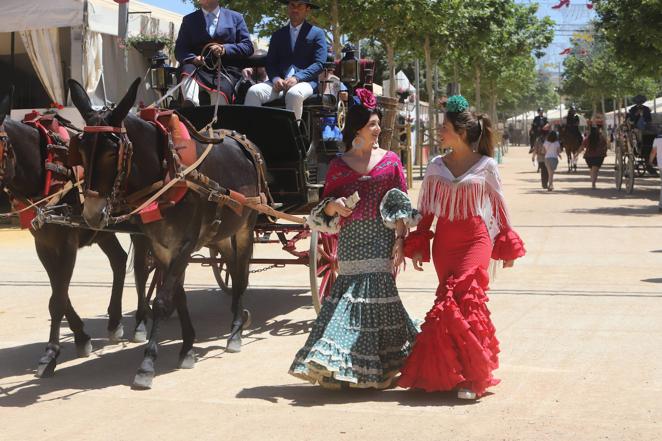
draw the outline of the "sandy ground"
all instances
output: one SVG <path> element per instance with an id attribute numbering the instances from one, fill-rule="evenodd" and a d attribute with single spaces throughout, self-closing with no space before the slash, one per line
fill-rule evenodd
<path id="1" fill-rule="evenodd" d="M 584 163 L 577 174 L 559 173 L 554 193 L 542 192 L 525 148 L 511 148 L 501 168 L 514 225 L 527 243 L 528 254 L 511 270 L 499 272 L 490 292 L 490 307 L 502 347 L 499 385 L 475 404 L 456 400 L 452 394 L 431 394 L 401 390 L 330 392 L 304 383 L 286 374 L 294 353 L 303 343 L 315 317 L 309 293 L 307 268 L 295 266 L 254 274 L 245 300 L 255 319 L 244 340 L 244 350 L 238 354 L 223 353 L 229 323 L 229 298 L 218 290 L 209 267 L 191 266 L 187 275 L 189 305 L 197 332 L 198 365 L 192 370 L 176 370 L 180 326 L 176 318 L 166 322 L 153 390 L 134 392 L 129 387 L 141 359 L 142 345 L 126 342 L 110 346 L 106 339 L 106 311 L 111 279 L 108 264 L 97 247 L 80 252 L 70 294 L 93 339 L 95 350 L 89 358 L 77 360 L 69 328 L 62 327 L 63 347 L 55 377 L 39 381 L 33 373 L 48 336 L 48 280 L 26 232 L 0 229 L 0 439 L 137 440 L 241 439 L 246 440 L 372 439 L 379 440 L 657 440 L 662 438 L 662 359 L 659 354 L 662 347 L 662 259 L 661 216 L 657 214 L 658 178 L 638 179 L 633 196 L 615 191 L 610 157 L 596 190 L 591 190 Z M 437 277 L 429 264 L 423 274 L 409 269 L 397 279 L 405 305 L 413 316 L 421 318 L 432 304 Z M 128 277 L 124 303 L 126 333 L 133 327 L 134 286 Z M 278 255 L 277 246 L 257 245 L 256 256 Z"/>

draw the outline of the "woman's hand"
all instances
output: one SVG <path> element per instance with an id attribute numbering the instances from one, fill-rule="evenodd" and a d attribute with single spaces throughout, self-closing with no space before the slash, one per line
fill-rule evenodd
<path id="1" fill-rule="evenodd" d="M 396 238 L 392 251 L 392 260 L 393 268 L 399 267 L 404 261 L 404 240 L 401 238 Z"/>
<path id="2" fill-rule="evenodd" d="M 514 265 L 514 260 L 504 260 L 503 263 L 503 268 L 512 268 Z"/>
<path id="3" fill-rule="evenodd" d="M 345 200 L 346 202 L 346 198 L 342 197 L 332 201 L 328 202 L 324 209 L 324 213 L 329 216 L 339 215 L 342 217 L 347 217 L 352 214 L 352 210 L 346 207 Z"/>
<path id="4" fill-rule="evenodd" d="M 422 257 L 421 253 L 416 253 L 412 258 L 412 263 L 415 270 L 419 271 L 423 271 L 422 264 Z"/>

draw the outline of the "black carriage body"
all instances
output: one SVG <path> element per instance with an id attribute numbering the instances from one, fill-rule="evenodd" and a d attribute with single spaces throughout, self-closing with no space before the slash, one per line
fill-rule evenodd
<path id="1" fill-rule="evenodd" d="M 309 133 L 303 133 L 292 112 L 273 107 L 256 107 L 240 105 L 228 105 L 218 107 L 218 120 L 214 128 L 232 130 L 244 135 L 258 147 L 264 156 L 267 168 L 267 176 L 270 191 L 276 203 L 282 204 L 281 209 L 290 213 L 308 214 L 313 205 L 319 202 L 329 161 L 339 152 L 339 143 L 322 142 L 319 119 L 323 116 L 322 109 L 327 107 L 321 102 L 318 106 L 307 104 L 304 110 L 304 125 Z M 176 111 L 186 118 L 200 131 L 213 119 L 214 106 L 180 108 Z M 309 100 L 328 98 L 315 95 Z"/>

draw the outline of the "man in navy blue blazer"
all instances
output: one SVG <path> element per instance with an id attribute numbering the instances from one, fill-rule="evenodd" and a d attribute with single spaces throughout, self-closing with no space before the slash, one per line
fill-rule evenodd
<path id="1" fill-rule="evenodd" d="M 186 98 L 197 104 L 197 85 L 212 93 L 217 89 L 224 95 L 227 102 L 231 102 L 234 91 L 234 86 L 241 76 L 241 65 L 237 62 L 253 54 L 253 47 L 245 20 L 240 13 L 219 6 L 219 0 L 199 0 L 200 9 L 184 17 L 179 32 L 175 46 L 175 55 L 182 67 L 182 73 L 189 76 L 200 66 L 194 78 L 196 82 L 185 82 L 184 93 Z M 213 57 L 220 57 L 227 74 L 221 76 L 221 85 L 219 90 L 215 72 L 210 71 L 203 66 L 204 61 L 201 55 L 202 49 L 209 43 L 217 43 L 212 46 L 211 50 Z"/>
<path id="2" fill-rule="evenodd" d="M 270 81 L 252 86 L 248 91 L 245 101 L 246 105 L 259 106 L 285 95 L 286 108 L 294 112 L 297 120 L 301 119 L 304 100 L 312 95 L 317 87 L 318 77 L 322 71 L 327 57 L 327 45 L 324 31 L 308 23 L 306 19 L 312 9 L 320 8 L 309 1 L 295 0 L 279 0 L 287 5 L 287 11 L 290 23 L 286 26 L 276 31 L 271 37 L 266 60 L 266 68 Z"/>

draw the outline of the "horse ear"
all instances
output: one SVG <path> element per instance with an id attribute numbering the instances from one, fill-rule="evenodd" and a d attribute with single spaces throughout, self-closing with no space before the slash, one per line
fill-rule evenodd
<path id="1" fill-rule="evenodd" d="M 90 100 L 83 86 L 74 79 L 69 79 L 68 82 L 71 98 L 75 106 L 79 111 L 84 120 L 87 122 L 95 113 Z"/>
<path id="2" fill-rule="evenodd" d="M 12 107 L 14 88 L 13 84 L 9 90 L 7 95 L 0 101 L 0 123 L 2 123 L 5 117 L 10 114 Z"/>
<path id="3" fill-rule="evenodd" d="M 119 127 L 124 119 L 127 115 L 134 104 L 136 99 L 138 88 L 141 82 L 141 78 L 137 78 L 132 84 L 126 94 L 119 103 L 112 111 L 109 117 L 109 122 L 112 126 Z"/>

